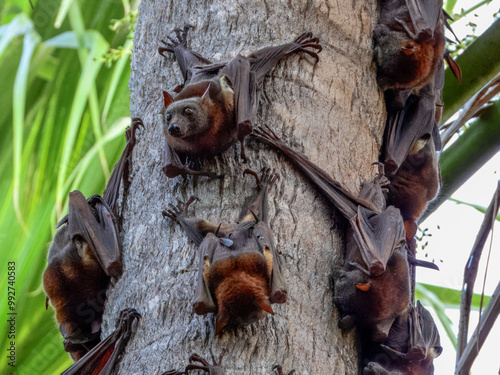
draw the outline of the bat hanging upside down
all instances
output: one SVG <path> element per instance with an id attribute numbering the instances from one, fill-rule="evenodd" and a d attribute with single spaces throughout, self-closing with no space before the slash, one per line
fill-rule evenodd
<path id="1" fill-rule="evenodd" d="M 226 326 L 234 326 L 251 323 L 264 317 L 266 313 L 274 314 L 270 304 L 277 303 L 286 303 L 287 295 L 280 269 L 280 260 L 274 242 L 274 235 L 267 223 L 267 192 L 277 176 L 267 168 L 259 181 L 256 173 L 249 170 L 244 171 L 255 176 L 260 191 L 246 199 L 240 214 L 238 225 L 217 225 L 196 217 L 188 217 L 186 212 L 194 197 L 189 200 L 182 210 L 182 203 L 163 212 L 163 216 L 177 221 L 187 233 L 188 237 L 199 245 L 199 271 L 193 307 L 196 314 L 216 313 L 216 334 L 219 335 Z"/>
<path id="2" fill-rule="evenodd" d="M 377 65 L 377 80 L 381 89 L 393 91 L 387 107 L 393 109 L 401 109 L 409 95 L 432 81 L 438 68 L 442 67 L 444 58 L 459 81 L 461 80 L 460 68 L 445 51 L 445 42 L 444 27 L 450 28 L 446 20 L 450 18 L 442 9 L 443 4 L 442 0 L 429 1 L 423 0 L 382 0 L 379 20 L 374 32 L 374 39 L 375 45 L 374 52 Z"/>
<path id="3" fill-rule="evenodd" d="M 194 171 L 186 167 L 181 161 L 179 156 L 211 157 L 223 152 L 239 140 L 241 144 L 241 159 L 246 160 L 244 142 L 245 137 L 251 133 L 257 112 L 261 86 L 265 77 L 281 58 L 294 53 L 304 52 L 319 61 L 318 54 L 322 49 L 317 38 L 310 33 L 304 33 L 293 41 L 279 46 L 263 48 L 246 57 L 239 55 L 228 62 L 219 62 L 213 63 L 187 47 L 187 32 L 193 26 L 188 25 L 181 29 L 175 29 L 176 38 L 168 37 L 169 42 L 162 42 L 167 46 L 158 48 L 162 57 L 166 51 L 174 54 L 181 70 L 185 81 L 174 97 L 164 91 L 164 109 L 158 117 L 165 136 L 165 145 L 166 163 L 163 170 L 167 177 L 172 178 L 181 174 L 204 175 L 212 178 L 221 177 L 212 172 Z"/>
<path id="4" fill-rule="evenodd" d="M 43 275 L 43 283 L 47 298 L 47 308 L 50 301 L 55 311 L 55 317 L 64 340 L 64 346 L 75 362 L 100 342 L 101 323 L 107 289 L 111 279 L 117 280 L 122 275 L 121 251 L 116 220 L 117 212 L 117 202 L 122 179 L 124 185 L 128 184 L 129 165 L 132 151 L 136 141 L 135 132 L 142 124 L 141 119 L 134 119 L 131 128 L 127 129 L 126 136 L 127 142 L 123 152 L 111 175 L 102 197 L 97 194 L 86 200 L 81 192 L 75 190 L 69 194 L 69 213 L 57 225 L 58 229 L 50 246 L 47 257 L 48 263 Z"/>
<path id="5" fill-rule="evenodd" d="M 281 141 L 270 128 L 257 127 L 254 132 L 255 136 L 283 152 L 320 190 L 325 196 L 344 216 L 350 224 L 347 234 L 344 268 L 336 270 L 335 291 L 335 300 L 343 315 L 339 323 L 342 328 L 350 328 L 355 325 L 371 330 L 372 340 L 383 341 L 387 336 L 390 328 L 395 319 L 406 310 L 409 303 L 409 278 L 407 254 L 403 221 L 398 209 L 392 206 L 386 207 L 382 189 L 387 183 L 382 167 L 375 180 L 362 186 L 360 197 L 353 196 L 323 170 L 311 162 L 303 155 L 293 150 Z"/>
<path id="6" fill-rule="evenodd" d="M 428 375 L 434 373 L 433 360 L 441 354 L 443 349 L 440 344 L 440 337 L 435 323 L 429 312 L 417 301 L 417 307 L 410 306 L 408 312 L 399 317 L 391 328 L 387 339 L 382 344 L 377 344 L 368 350 L 368 356 L 372 359 L 363 370 L 363 375 Z"/>

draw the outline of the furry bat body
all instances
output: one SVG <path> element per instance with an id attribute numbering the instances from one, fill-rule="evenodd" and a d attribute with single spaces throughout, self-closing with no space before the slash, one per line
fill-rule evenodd
<path id="1" fill-rule="evenodd" d="M 195 171 L 188 169 L 181 161 L 179 155 L 209 157 L 222 153 L 239 140 L 241 144 L 241 158 L 246 161 L 244 149 L 244 138 L 252 132 L 258 107 L 260 87 L 265 77 L 281 58 L 294 53 L 304 52 L 318 60 L 318 54 L 322 48 L 315 37 L 310 33 L 304 33 L 293 42 L 274 47 L 267 47 L 259 50 L 247 57 L 239 55 L 228 62 L 214 63 L 187 48 L 186 37 L 190 26 L 185 26 L 183 30 L 179 29 L 175 30 L 177 40 L 169 37 L 169 42 L 162 42 L 167 46 L 158 48 L 161 55 L 166 51 L 174 53 L 185 81 L 177 95 L 173 98 L 164 91 L 164 118 L 163 129 L 166 141 L 165 145 L 166 163 L 163 170 L 167 177 L 172 178 L 182 174 L 205 175 L 213 178 L 218 176 L 211 172 Z"/>
<path id="2" fill-rule="evenodd" d="M 445 14 L 442 9 L 442 0 L 435 1 L 413 0 L 382 0 L 379 21 L 374 31 L 375 48 L 374 52 L 377 65 L 377 81 L 382 90 L 391 90 L 393 95 L 390 107 L 401 108 L 409 95 L 432 81 L 437 68 L 443 64 L 443 57 L 450 61 L 449 54 L 444 55 L 444 47 L 445 43 L 444 28 L 446 23 Z M 456 70 L 457 64 L 449 64 L 455 74 L 460 74 Z"/>
<path id="3" fill-rule="evenodd" d="M 390 182 L 388 186 L 387 203 L 400 209 L 405 222 L 406 236 L 407 242 L 416 235 L 417 227 L 417 221 L 429 202 L 436 196 L 440 186 L 441 179 L 437 152 L 441 150 L 441 141 L 436 120 L 436 103 L 441 100 L 439 95 L 444 81 L 444 72 L 441 66 L 437 71 L 433 81 L 421 89 L 418 95 L 414 94 L 410 95 L 403 108 L 395 111 L 388 110 L 388 115 L 384 137 L 381 159 L 385 165 L 386 175 Z"/>
<path id="4" fill-rule="evenodd" d="M 388 374 L 415 375 L 428 375 L 434 373 L 433 360 L 441 354 L 442 350 L 439 334 L 436 326 L 429 312 L 417 301 L 417 307 L 410 307 L 409 312 L 399 317 L 391 329 L 387 340 L 382 344 L 378 345 L 374 352 L 370 354 L 374 361 L 368 363 L 363 372 L 364 375 L 384 375 Z"/>
<path id="5" fill-rule="evenodd" d="M 126 185 L 128 177 L 129 160 L 135 141 L 135 132 L 142 123 L 139 119 L 134 119 L 132 127 L 126 132 L 127 143 L 120 159 L 115 166 L 103 196 L 95 195 L 86 200 L 82 193 L 74 191 L 69 194 L 69 213 L 57 225 L 58 229 L 48 251 L 48 265 L 43 274 L 43 283 L 47 298 L 47 308 L 49 300 L 53 307 L 60 331 L 64 339 L 65 348 L 70 354 L 73 360 L 78 360 L 100 341 L 101 322 L 107 288 L 111 279 L 118 279 L 122 274 L 121 251 L 116 221 L 117 201 L 122 178 Z"/>
<path id="6" fill-rule="evenodd" d="M 116 323 L 116 330 L 94 347 L 68 369 L 61 374 L 64 375 L 110 375 L 117 361 L 118 357 L 123 351 L 131 336 L 137 329 L 138 321 L 141 317 L 139 313 L 133 308 L 128 308 L 120 312 L 120 316 Z"/>
<path id="7" fill-rule="evenodd" d="M 267 313 L 274 314 L 270 304 L 277 303 L 286 303 L 287 295 L 280 269 L 280 260 L 274 242 L 274 235 L 267 223 L 267 190 L 277 177 L 268 170 L 264 171 L 263 176 L 260 182 L 255 173 L 248 170 L 244 171 L 255 175 L 260 191 L 246 199 L 239 218 L 239 223 L 235 225 L 216 225 L 199 218 L 186 216 L 187 209 L 192 199 L 187 204 L 184 210 L 172 206 L 162 214 L 176 220 L 185 229 L 189 238 L 199 245 L 199 273 L 193 305 L 195 313 L 202 315 L 209 313 L 216 313 L 216 334 L 220 334 L 224 327 L 250 323 L 263 317 Z"/>
<path id="8" fill-rule="evenodd" d="M 340 324 L 342 328 L 349 328 L 355 324 L 369 329 L 374 340 L 381 341 L 385 339 L 394 320 L 405 311 L 409 303 L 409 287 L 407 253 L 405 245 L 405 235 L 403 221 L 397 208 L 390 206 L 386 208 L 381 187 L 386 184 L 385 177 L 379 175 L 373 183 L 363 184 L 360 197 L 354 197 L 342 188 L 339 183 L 305 157 L 287 146 L 269 129 L 257 128 L 254 132 L 257 137 L 279 149 L 289 157 L 310 179 L 351 224 L 348 231 L 344 267 L 337 271 L 337 278 L 335 282 L 335 294 L 336 302 L 343 314 Z"/>

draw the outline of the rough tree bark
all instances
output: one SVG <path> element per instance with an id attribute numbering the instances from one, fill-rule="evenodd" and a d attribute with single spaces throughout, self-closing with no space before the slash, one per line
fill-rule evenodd
<path id="1" fill-rule="evenodd" d="M 320 194 L 285 157 L 254 140 L 247 143 L 248 164 L 239 162 L 239 145 L 213 160 L 202 163 L 202 167 L 227 175 L 223 180 L 210 180 L 206 177 L 166 178 L 161 169 L 164 162 L 162 129 L 154 121 L 162 106 L 161 91 L 175 86 L 183 80 L 174 58 L 166 60 L 157 53 L 159 42 L 174 28 L 189 23 L 196 27 L 189 38 L 192 48 L 212 60 L 227 60 L 239 53 L 246 54 L 264 46 L 289 42 L 304 31 L 311 31 L 319 38 L 324 48 L 316 67 L 309 56 L 295 55 L 284 59 L 266 80 L 261 98 L 258 123 L 268 125 L 288 143 L 305 154 L 350 190 L 357 194 L 361 181 L 373 178 L 374 171 L 371 165 L 378 157 L 385 117 L 383 98 L 376 85 L 371 45 L 371 33 L 377 18 L 377 1 L 356 0 L 318 1 L 311 0 L 251 1 L 231 0 L 201 1 L 153 1 L 141 2 L 135 36 L 130 84 L 132 117 L 141 117 L 145 124 L 134 152 L 131 188 L 122 205 L 122 231 L 124 274 L 110 291 L 104 318 L 104 334 L 111 333 L 120 309 L 134 306 L 143 316 L 138 329 L 115 372 L 119 374 L 160 374 L 167 369 L 185 367 L 189 355 L 194 352 L 212 358 L 227 350 L 223 362 L 228 374 L 269 374 L 273 363 L 281 363 L 286 373 L 295 368 L 298 374 L 354 374 L 359 366 L 353 333 L 344 333 L 337 328 L 338 313 L 334 305 L 332 268 L 342 263 L 342 230 L 331 220 L 337 214 Z M 288 303 L 272 306 L 276 314 L 217 339 L 213 315 L 198 316 L 193 313 L 191 303 L 198 263 L 197 249 L 178 225 L 162 217 L 161 212 L 169 203 L 195 195 L 201 200 L 193 206 L 197 215 L 214 221 L 235 222 L 244 198 L 254 190 L 254 180 L 241 174 L 246 167 L 259 171 L 264 165 L 275 169 L 281 177 L 270 191 L 270 220 L 282 258 L 283 273 L 288 285 Z"/>

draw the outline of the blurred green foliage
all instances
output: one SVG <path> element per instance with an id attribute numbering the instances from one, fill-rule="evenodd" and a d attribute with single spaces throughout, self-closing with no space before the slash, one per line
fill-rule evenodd
<path id="1" fill-rule="evenodd" d="M 15 339 L 9 339 L 7 323 L 0 326 L 1 347 L 0 368 L 9 369 L 18 374 L 58 374 L 72 363 L 62 347 L 62 338 L 54 322 L 52 309 L 45 310 L 45 296 L 41 284 L 41 276 L 46 264 L 46 252 L 55 231 L 55 224 L 65 212 L 68 192 L 78 189 L 87 196 L 102 192 L 111 169 L 121 153 L 124 145 L 124 131 L 130 122 L 128 81 L 130 74 L 130 57 L 137 4 L 132 5 L 127 1 L 98 1 L 45 0 L 34 2 L 32 9 L 29 1 L 0 1 L 0 80 L 3 88 L 0 92 L 0 125 L 3 136 L 0 141 L 3 156 L 0 161 L 0 170 L 3 177 L 0 181 L 0 236 L 3 250 L 0 255 L 0 267 L 4 267 L 0 281 L 0 312 L 3 322 L 9 317 L 15 316 Z M 8 303 L 7 261 L 15 262 L 15 303 L 11 312 Z M 5 355 L 11 341 L 15 341 L 16 354 L 15 369 L 8 367 L 9 358 Z"/>

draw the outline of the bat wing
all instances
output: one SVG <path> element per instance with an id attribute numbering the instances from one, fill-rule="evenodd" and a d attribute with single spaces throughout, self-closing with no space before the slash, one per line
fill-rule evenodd
<path id="1" fill-rule="evenodd" d="M 174 29 L 175 37 L 167 36 L 168 42 L 161 40 L 165 47 L 161 47 L 157 50 L 162 56 L 166 57 L 163 53 L 166 51 L 174 54 L 183 76 L 185 82 L 191 79 L 193 72 L 193 67 L 196 65 L 200 65 L 211 64 L 211 61 L 205 58 L 200 54 L 187 48 L 187 39 L 188 31 L 194 26 L 186 25 L 182 29 L 178 28 Z"/>
<path id="2" fill-rule="evenodd" d="M 252 132 L 253 125 L 257 111 L 258 105 L 258 100 L 255 82 L 255 76 L 250 70 L 250 62 L 248 58 L 238 55 L 233 59 L 220 71 L 220 75 L 227 77 L 231 84 L 234 94 L 234 106 L 236 122 L 238 129 L 237 133 L 240 140 Z"/>
<path id="3" fill-rule="evenodd" d="M 117 278 L 122 274 L 122 267 L 120 259 L 120 246 L 113 214 L 110 208 L 100 196 L 95 195 L 87 201 L 81 192 L 75 190 L 69 194 L 69 211 L 67 220 L 70 238 L 74 241 L 79 238 L 83 239 L 90 247 L 102 268 L 108 276 Z"/>
<path id="4" fill-rule="evenodd" d="M 119 160 L 115 165 L 103 194 L 103 199 L 116 215 L 116 208 L 121 182 L 123 180 L 128 182 L 130 163 L 130 159 L 132 151 L 136 143 L 136 137 L 135 135 L 138 128 L 143 126 L 142 120 L 137 118 L 133 118 L 131 127 L 127 128 L 125 135 L 126 137 L 126 145 Z"/>
<path id="5" fill-rule="evenodd" d="M 110 375 L 113 368 L 119 356 L 123 351 L 132 334 L 137 330 L 138 321 L 141 316 L 135 309 L 131 308 L 121 311 L 116 330 L 107 337 L 64 372 L 60 375 Z"/>
<path id="6" fill-rule="evenodd" d="M 410 344 L 407 356 L 407 358 L 414 360 L 432 359 L 435 358 L 441 354 L 442 350 L 439 333 L 435 323 L 429 311 L 423 307 L 419 301 L 417 301 L 417 307 L 413 309 L 410 319 Z"/>
<path id="7" fill-rule="evenodd" d="M 318 54 L 322 48 L 318 43 L 318 38 L 313 37 L 312 33 L 304 33 L 292 42 L 283 44 L 279 46 L 266 47 L 259 50 L 246 57 L 239 55 L 233 59 L 220 71 L 220 75 L 226 76 L 232 84 L 234 93 L 236 119 L 238 127 L 238 137 L 241 140 L 252 132 L 254 122 L 258 107 L 259 89 L 266 75 L 275 67 L 279 60 L 288 55 L 293 53 L 304 52 L 312 56 L 318 61 Z"/>
<path id="8" fill-rule="evenodd" d="M 195 293 L 193 301 L 193 307 L 196 314 L 200 315 L 204 315 L 208 313 L 216 313 L 216 307 L 209 288 L 209 284 L 208 275 L 211 263 L 213 259 L 215 251 L 220 244 L 220 240 L 213 234 L 209 233 L 200 244 L 199 249 L 199 267 Z"/>
<path id="9" fill-rule="evenodd" d="M 429 84 L 423 88 L 418 95 L 411 95 L 401 110 L 389 110 L 384 137 L 384 164 L 388 172 L 395 174 L 410 152 L 412 148 L 422 138 L 432 136 L 438 147 L 435 149 L 440 150 L 440 143 L 438 133 L 437 124 L 435 120 L 435 94 L 433 85 Z"/>
<path id="10" fill-rule="evenodd" d="M 354 264 L 368 274 L 375 277 L 383 273 L 387 267 L 387 262 L 392 255 L 395 249 L 403 245 L 405 241 L 405 234 L 404 223 L 399 210 L 393 206 L 390 206 L 380 214 L 377 214 L 359 205 L 357 216 L 349 221 L 354 232 L 354 238 L 357 244 L 366 268 L 361 265 Z"/>
<path id="11" fill-rule="evenodd" d="M 378 208 L 371 202 L 366 201 L 353 195 L 343 188 L 338 181 L 329 176 L 326 172 L 316 165 L 308 160 L 306 156 L 292 149 L 283 142 L 268 128 L 260 127 L 254 130 L 255 136 L 263 141 L 272 145 L 281 151 L 290 158 L 295 165 L 312 181 L 333 205 L 348 219 L 354 218 L 357 214 L 357 206 L 363 206 L 377 213 Z"/>
<path id="12" fill-rule="evenodd" d="M 259 246 L 262 250 L 268 267 L 268 275 L 270 282 L 270 294 L 269 299 L 270 303 L 284 304 L 287 300 L 287 291 L 286 284 L 282 275 L 281 264 L 281 258 L 279 255 L 274 242 L 274 235 L 270 227 L 265 222 L 261 221 L 255 225 L 254 234 L 259 244 Z"/>
<path id="13" fill-rule="evenodd" d="M 410 35 L 414 39 L 420 41 L 425 41 L 430 39 L 434 36 L 434 31 L 439 21 L 440 17 L 442 17 L 442 10 L 443 4 L 442 0 L 406 0 L 406 4 L 408 8 L 413 26 L 414 31 L 414 35 Z"/>

